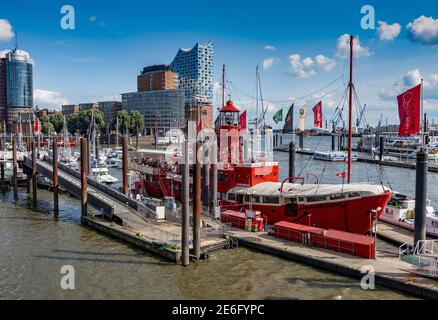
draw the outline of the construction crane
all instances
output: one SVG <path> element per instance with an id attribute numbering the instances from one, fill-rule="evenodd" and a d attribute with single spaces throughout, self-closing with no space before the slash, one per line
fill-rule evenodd
<path id="1" fill-rule="evenodd" d="M 381 127 L 382 126 L 383 114 L 382 112 L 378 123 L 378 127 Z"/>
<path id="2" fill-rule="evenodd" d="M 359 118 L 357 120 L 356 127 L 359 128 L 359 127 L 362 122 L 364 118 L 364 113 L 366 109 L 366 105 L 365 103 L 363 108 L 361 108 Z"/>

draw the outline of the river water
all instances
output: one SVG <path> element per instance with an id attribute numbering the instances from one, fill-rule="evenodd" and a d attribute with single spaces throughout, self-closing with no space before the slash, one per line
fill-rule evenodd
<path id="1" fill-rule="evenodd" d="M 39 189 L 38 210 L 33 210 L 24 189 L 20 192 L 18 202 L 13 204 L 11 191 L 0 195 L 0 299 L 280 299 L 407 299 L 413 297 L 380 287 L 365 291 L 360 288 L 359 281 L 316 269 L 283 259 L 242 248 L 218 251 L 211 254 L 208 260 L 192 262 L 186 269 L 80 225 L 80 201 L 65 194 L 60 196 L 60 216 L 56 221 L 51 214 L 53 195 L 47 191 Z M 414 170 L 384 168 L 392 183 L 401 191 L 412 191 L 411 185 L 414 180 Z M 70 264 L 75 270 L 75 290 L 61 290 L 61 267 Z M 323 181 L 336 182 L 335 172 L 342 168 L 330 164 L 323 176 Z M 276 153 L 275 157 L 280 161 L 282 176 L 287 175 L 287 153 Z M 307 165 L 314 173 L 324 168 L 324 163 L 313 161 Z M 358 163 L 353 171 L 356 178 L 364 177 L 364 169 Z M 297 170 L 301 170 L 308 157 L 297 156 Z M 395 249 L 380 241 L 377 247 L 389 250 Z M 435 177 L 428 181 L 433 184 Z M 369 175 L 377 179 L 378 175 Z"/>

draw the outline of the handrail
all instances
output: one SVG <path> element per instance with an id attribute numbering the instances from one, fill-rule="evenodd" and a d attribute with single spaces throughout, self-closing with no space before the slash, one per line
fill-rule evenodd
<path id="1" fill-rule="evenodd" d="M 286 182 L 286 181 L 295 180 L 302 180 L 302 184 L 304 184 L 305 178 L 301 176 L 298 176 L 294 177 L 289 177 L 283 180 L 281 185 L 280 192 L 281 194 L 283 191 L 283 187 Z"/>

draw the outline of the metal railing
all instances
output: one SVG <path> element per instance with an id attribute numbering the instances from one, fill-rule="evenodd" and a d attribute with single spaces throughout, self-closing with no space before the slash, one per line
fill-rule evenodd
<path id="1" fill-rule="evenodd" d="M 438 253 L 438 240 L 422 240 L 417 242 L 414 248 L 413 253 L 414 255 L 429 254 L 433 254 Z"/>
<path id="2" fill-rule="evenodd" d="M 420 255 L 418 257 L 417 255 L 417 260 L 414 264 L 414 272 L 415 272 L 421 275 L 432 278 L 438 278 L 438 257 L 424 257 Z"/>
<path id="3" fill-rule="evenodd" d="M 283 239 L 296 242 L 305 245 L 312 245 L 319 248 L 340 252 L 353 255 L 357 254 L 356 250 L 356 246 L 354 242 L 332 238 L 321 235 L 312 234 L 310 233 L 297 231 L 275 226 L 269 225 L 267 229 L 270 234 Z"/>

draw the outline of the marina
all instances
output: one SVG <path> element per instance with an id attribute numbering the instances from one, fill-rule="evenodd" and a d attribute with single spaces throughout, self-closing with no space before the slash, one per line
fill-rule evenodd
<path id="1" fill-rule="evenodd" d="M 142 314 L 156 308 L 166 318 L 271 318 L 274 311 L 295 313 L 293 300 L 395 300 L 403 305 L 390 310 L 405 312 L 404 300 L 438 300 L 438 116 L 436 46 L 438 42 L 438 19 L 433 17 L 433 6 L 420 3 L 417 10 L 395 10 L 396 4 L 341 4 L 275 3 L 262 7 L 240 3 L 204 4 L 123 2 L 104 7 L 79 0 L 69 5 L 42 3 L 32 8 L 39 17 L 37 25 L 8 3 L 4 5 L 5 16 L 0 18 L 0 300 L 101 300 L 109 303 L 105 311 L 113 312 L 112 300 L 168 300 L 163 303 L 140 304 Z M 339 315 L 341 308 L 314 308 L 314 302 L 303 311 L 318 310 L 326 318 L 331 310 Z M 262 14 L 267 23 L 257 22 Z M 53 21 L 54 12 L 61 18 Z"/>

